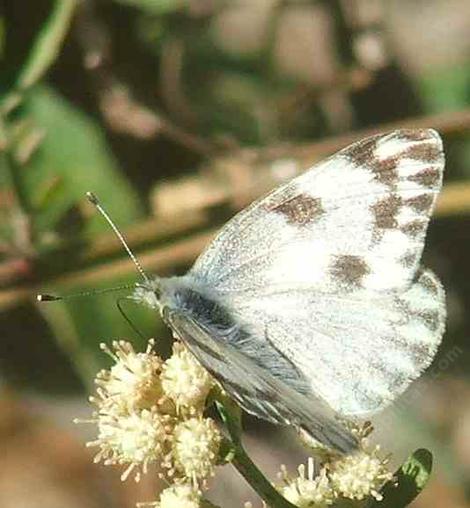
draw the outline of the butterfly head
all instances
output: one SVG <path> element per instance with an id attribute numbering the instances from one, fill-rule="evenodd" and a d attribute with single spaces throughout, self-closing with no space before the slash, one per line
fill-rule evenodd
<path id="1" fill-rule="evenodd" d="M 161 310 L 161 306 L 162 287 L 160 278 L 155 278 L 151 279 L 148 279 L 136 284 L 135 289 L 131 297 L 131 299 L 135 301 L 153 309 Z"/>

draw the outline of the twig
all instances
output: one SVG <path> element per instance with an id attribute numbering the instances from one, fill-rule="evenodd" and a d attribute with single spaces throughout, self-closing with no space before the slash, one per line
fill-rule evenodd
<path id="1" fill-rule="evenodd" d="M 175 115 L 190 125 L 197 125 L 197 117 L 187 100 L 182 88 L 181 77 L 184 55 L 184 47 L 183 40 L 177 36 L 167 37 L 163 44 L 160 61 L 159 78 L 161 92 L 167 106 Z"/>
<path id="2" fill-rule="evenodd" d="M 159 116 L 161 123 L 161 131 L 170 139 L 204 156 L 208 157 L 215 154 L 218 149 L 208 141 L 185 130 L 169 121 L 168 118 L 165 118 L 160 115 Z"/>
<path id="3" fill-rule="evenodd" d="M 470 183 L 466 182 L 459 183 L 451 183 L 446 185 L 438 198 L 436 210 L 434 214 L 437 217 L 444 217 L 462 215 L 470 213 Z"/>
<path id="4" fill-rule="evenodd" d="M 8 150 L 8 144 L 9 142 L 7 130 L 0 113 L 0 137 L 1 141 L 0 154 L 0 167 L 5 177 L 10 192 L 13 197 L 13 202 L 7 209 L 11 225 L 11 229 L 14 234 L 14 239 L 8 247 L 20 256 L 25 256 L 32 257 L 34 254 L 33 239 L 33 226 L 31 218 L 31 207 L 28 196 L 23 187 L 21 178 L 21 174 L 11 154 Z"/>
<path id="5" fill-rule="evenodd" d="M 127 242 L 135 249 L 143 245 L 156 245 L 166 241 L 170 241 L 182 235 L 186 237 L 197 231 L 209 227 L 210 221 L 207 213 L 202 210 L 195 210 L 188 214 L 181 214 L 168 218 L 150 218 L 141 220 L 140 222 L 126 229 L 124 233 Z M 113 233 L 99 235 L 99 237 L 90 241 L 88 249 L 80 256 L 83 263 L 91 263 L 106 258 L 114 256 L 121 251 L 121 245 L 116 241 Z"/>

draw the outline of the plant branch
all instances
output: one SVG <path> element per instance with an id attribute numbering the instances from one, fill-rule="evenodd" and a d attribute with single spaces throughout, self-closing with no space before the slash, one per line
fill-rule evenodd
<path id="1" fill-rule="evenodd" d="M 232 464 L 264 501 L 272 508 L 297 508 L 289 502 L 277 491 L 253 462 L 240 444 L 235 447 L 235 452 L 232 460 Z"/>
<path id="2" fill-rule="evenodd" d="M 275 489 L 271 483 L 254 463 L 244 449 L 241 440 L 241 434 L 242 430 L 241 421 L 241 410 L 232 400 L 225 395 L 220 395 L 216 402 L 218 410 L 231 438 L 233 446 L 233 453 L 231 463 L 245 479 L 260 497 L 272 508 L 297 508 L 289 502 Z"/>
<path id="3" fill-rule="evenodd" d="M 202 231 L 203 224 L 197 223 L 199 232 L 195 232 L 195 223 L 184 224 L 175 219 L 175 223 L 182 226 L 175 229 L 178 234 L 184 233 L 188 236 L 184 239 L 172 240 L 168 226 L 168 221 L 152 220 L 144 221 L 129 229 L 124 231 L 126 238 L 134 238 L 129 243 L 131 247 L 139 256 L 140 260 L 150 272 L 160 273 L 169 271 L 172 267 L 192 263 L 199 253 L 212 239 L 218 230 L 210 228 L 208 223 Z M 127 276 L 135 271 L 135 267 L 129 259 L 123 258 L 110 261 L 109 257 L 114 256 L 121 246 L 113 243 L 109 236 L 105 234 L 99 237 L 84 253 L 82 259 L 93 262 L 95 266 L 83 267 L 71 273 L 61 274 L 35 286 L 12 287 L 0 290 L 0 310 L 4 310 L 17 305 L 36 295 L 38 291 L 43 293 L 48 287 L 53 289 L 78 286 L 83 287 L 88 285 L 95 286 L 97 280 L 102 281 Z M 446 217 L 470 213 L 470 183 L 456 183 L 445 187 L 439 198 L 434 216 L 439 217 Z M 149 245 L 156 240 L 161 244 L 144 252 L 138 252 L 139 245 Z M 7 274 L 9 269 L 5 268 L 4 279 L 13 282 L 18 279 L 15 273 Z M 160 226 L 165 230 L 164 238 L 169 242 L 161 246 L 162 239 L 156 232 Z M 104 258 L 109 259 L 105 263 L 98 263 Z"/>
<path id="4" fill-rule="evenodd" d="M 14 233 L 14 239 L 10 247 L 15 254 L 30 256 L 34 255 L 33 240 L 33 226 L 31 218 L 31 206 L 27 194 L 24 190 L 20 176 L 21 173 L 8 149 L 9 140 L 7 130 L 2 118 L 0 116 L 0 168 L 4 175 L 5 181 L 9 187 L 14 198 L 13 204 L 9 207 L 8 212 L 11 224 L 11 228 Z"/>

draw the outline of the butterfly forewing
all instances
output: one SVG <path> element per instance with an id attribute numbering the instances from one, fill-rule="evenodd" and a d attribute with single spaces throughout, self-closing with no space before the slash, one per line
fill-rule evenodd
<path id="1" fill-rule="evenodd" d="M 255 293 L 266 288 L 288 288 L 300 286 L 323 292 L 342 293 L 364 288 L 378 291 L 403 288 L 412 281 L 418 267 L 430 214 L 441 186 L 444 162 L 441 139 L 433 130 L 401 130 L 385 135 L 373 136 L 350 146 L 250 206 L 231 220 L 196 262 L 192 272 L 222 293 L 246 291 Z"/>

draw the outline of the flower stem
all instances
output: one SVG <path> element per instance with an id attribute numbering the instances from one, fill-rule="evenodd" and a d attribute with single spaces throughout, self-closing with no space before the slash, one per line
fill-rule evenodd
<path id="1" fill-rule="evenodd" d="M 231 439 L 233 447 L 231 462 L 238 471 L 263 500 L 272 508 L 297 508 L 285 499 L 272 485 L 269 481 L 254 463 L 248 455 L 242 445 L 241 438 L 241 409 L 229 398 L 223 394 L 219 393 L 216 397 L 217 408 L 225 424 Z"/>
<path id="2" fill-rule="evenodd" d="M 277 491 L 253 462 L 245 451 L 240 445 L 236 445 L 232 463 L 238 471 L 265 502 L 272 508 L 297 508 L 289 502 Z"/>

